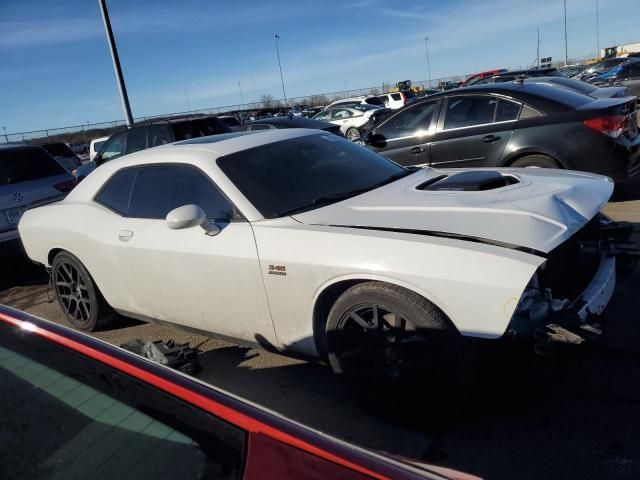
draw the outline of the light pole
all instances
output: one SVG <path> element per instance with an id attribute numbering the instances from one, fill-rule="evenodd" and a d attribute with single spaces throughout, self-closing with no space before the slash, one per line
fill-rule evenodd
<path id="1" fill-rule="evenodd" d="M 600 51 L 599 34 L 599 2 L 600 1 L 596 0 L 596 31 L 597 51 L 597 56 L 599 59 L 600 55 Z"/>
<path id="2" fill-rule="evenodd" d="M 568 65 L 568 52 L 567 31 L 567 4 L 566 0 L 564 0 L 564 29 L 565 51 L 565 65 Z"/>
<path id="3" fill-rule="evenodd" d="M 244 98 L 241 83 L 241 81 L 238 81 L 239 90 L 240 92 L 241 102 L 241 106 L 244 106 Z"/>
<path id="4" fill-rule="evenodd" d="M 539 27 L 537 27 L 537 67 L 540 68 L 540 36 Z"/>
<path id="5" fill-rule="evenodd" d="M 426 36 L 424 38 L 425 42 L 426 52 L 427 65 L 428 69 L 428 74 L 429 88 L 431 88 L 431 77 L 430 62 L 429 55 L 428 42 L 429 38 L 430 37 Z"/>
<path id="6" fill-rule="evenodd" d="M 278 34 L 274 34 L 274 40 L 276 49 L 277 57 L 279 68 L 281 78 L 285 107 L 286 108 L 288 107 L 287 102 L 285 87 L 282 70 L 279 52 L 279 48 L 278 41 L 280 37 Z"/>
<path id="7" fill-rule="evenodd" d="M 98 0 L 102 15 L 113 64 L 122 102 L 128 128 L 133 127 L 133 119 L 120 63 L 114 37 L 112 31 L 106 4 L 106 0 Z"/>
<path id="8" fill-rule="evenodd" d="M 9 143 L 8 141 L 8 137 L 6 133 L 6 126 L 4 126 L 2 127 L 5 138 L 5 143 Z"/>

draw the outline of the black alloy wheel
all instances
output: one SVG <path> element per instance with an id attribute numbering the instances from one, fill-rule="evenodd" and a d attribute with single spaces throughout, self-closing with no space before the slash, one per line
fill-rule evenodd
<path id="1" fill-rule="evenodd" d="M 363 373 L 380 374 L 392 379 L 398 379 L 403 369 L 427 367 L 429 355 L 425 355 L 428 342 L 427 338 L 420 333 L 416 325 L 402 313 L 390 307 L 375 303 L 357 305 L 345 312 L 338 322 L 336 338 L 333 344 L 336 358 L 341 374 L 354 375 Z"/>
<path id="2" fill-rule="evenodd" d="M 62 307 L 66 313 L 74 319 L 74 322 L 84 323 L 88 322 L 91 316 L 91 304 L 87 284 L 87 280 L 83 278 L 74 265 L 64 261 L 59 263 L 55 273 L 54 281 L 57 297 Z"/>
<path id="3" fill-rule="evenodd" d="M 66 252 L 60 252 L 54 259 L 52 266 L 52 282 L 58 302 L 68 320 L 77 328 L 88 331 L 93 331 L 105 325 L 114 318 L 115 314 L 105 301 L 87 270 L 77 258 Z"/>

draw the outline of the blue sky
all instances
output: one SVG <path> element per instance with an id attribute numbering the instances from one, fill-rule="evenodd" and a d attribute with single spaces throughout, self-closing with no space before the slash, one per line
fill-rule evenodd
<path id="1" fill-rule="evenodd" d="M 277 31 L 288 97 L 379 85 L 409 78 L 414 80 L 427 78 L 424 36 L 429 35 L 432 78 L 462 74 L 490 68 L 527 66 L 535 59 L 536 26 L 541 27 L 541 56 L 564 57 L 562 0 L 467 0 L 396 2 L 390 0 L 256 1 L 223 2 L 216 0 L 107 0 L 134 116 L 141 116 L 240 103 L 239 80 L 247 102 L 266 94 L 282 97 L 272 35 Z M 0 0 L 0 127 L 7 126 L 7 133 L 121 119 L 123 115 L 97 0 Z M 640 0 L 600 0 L 600 47 L 640 40 Z M 569 56 L 581 57 L 596 53 L 595 0 L 568 0 Z"/>

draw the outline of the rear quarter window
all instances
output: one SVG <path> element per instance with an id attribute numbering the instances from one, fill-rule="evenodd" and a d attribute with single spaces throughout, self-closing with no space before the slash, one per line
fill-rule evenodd
<path id="1" fill-rule="evenodd" d="M 37 147 L 22 147 L 14 149 L 0 149 L 0 186 L 19 183 L 29 181 L 60 175 L 67 172 L 54 158 L 41 148 Z"/>

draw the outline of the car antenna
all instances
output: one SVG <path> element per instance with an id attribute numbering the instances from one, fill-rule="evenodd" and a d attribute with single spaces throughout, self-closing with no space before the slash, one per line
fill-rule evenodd
<path id="1" fill-rule="evenodd" d="M 535 68 L 535 65 L 537 61 L 537 59 L 533 61 L 533 62 L 522 77 L 522 78 L 515 80 L 514 83 L 519 83 L 522 85 L 524 81 L 528 76 L 531 71 Z"/>

